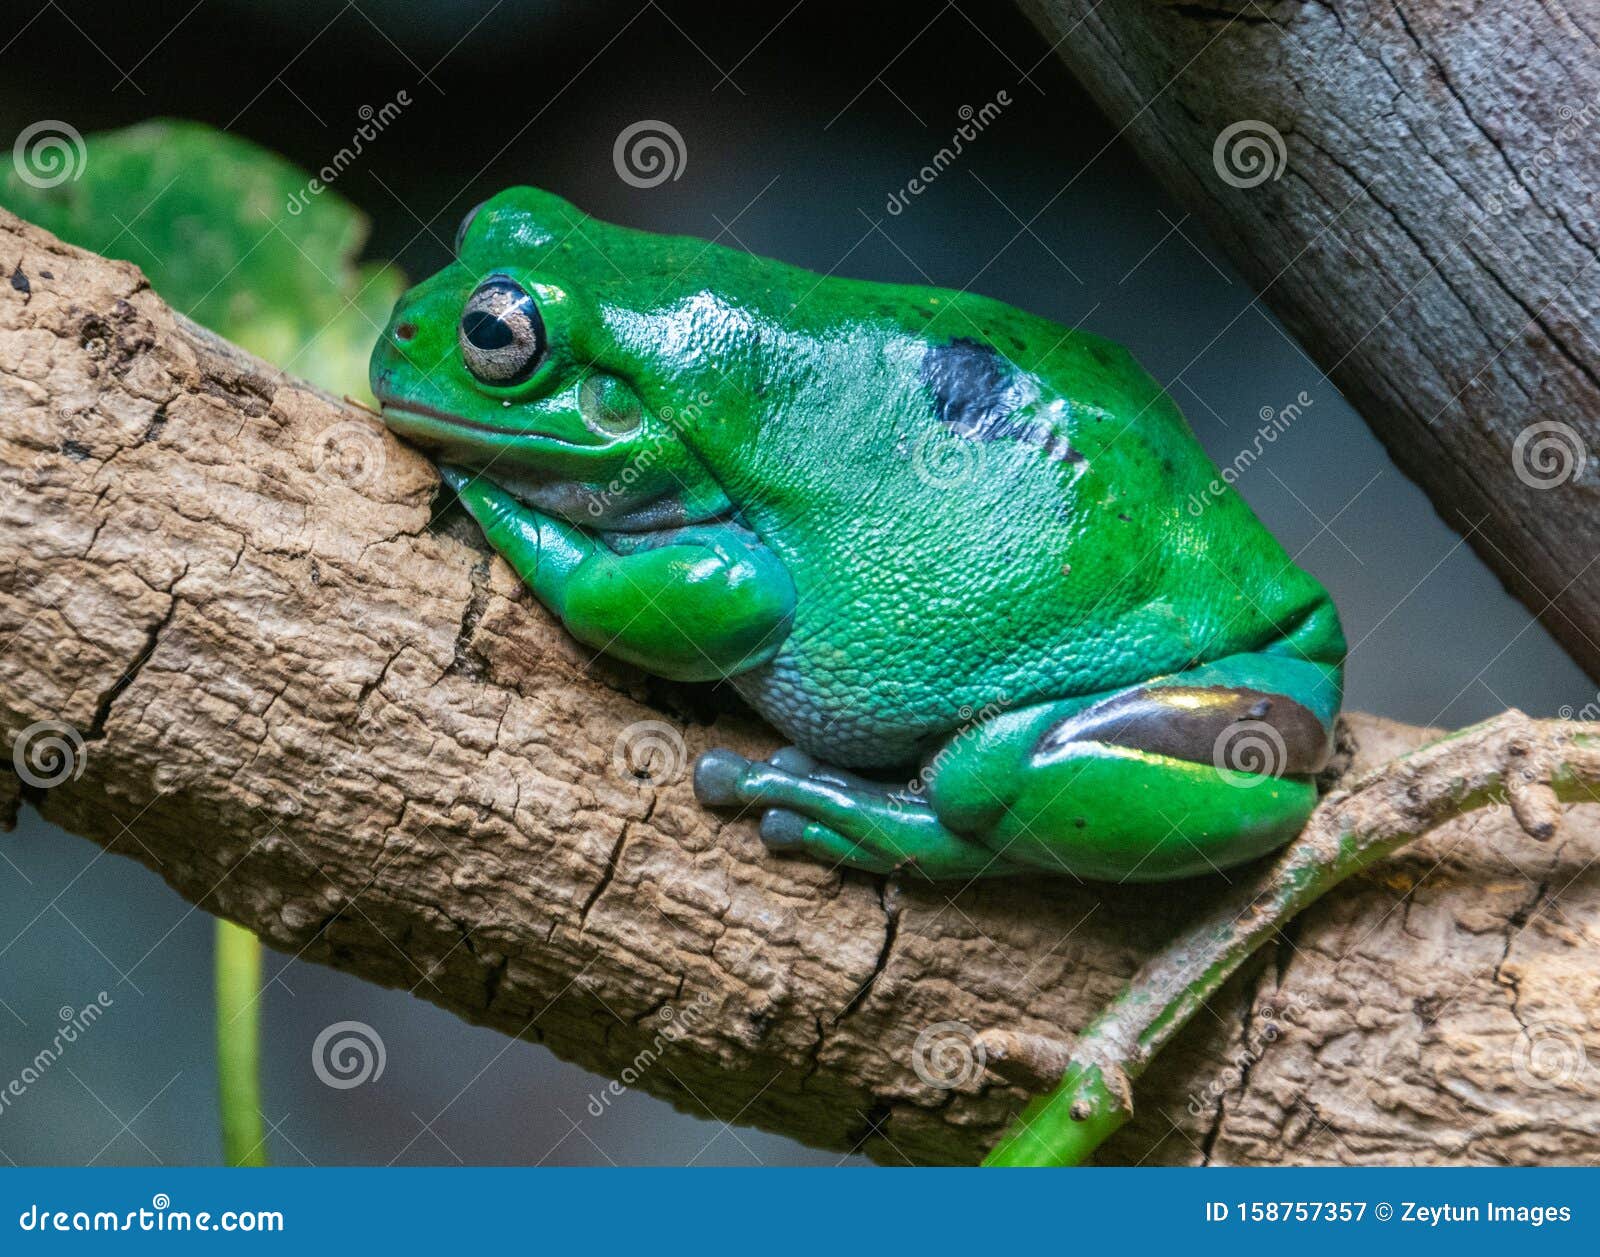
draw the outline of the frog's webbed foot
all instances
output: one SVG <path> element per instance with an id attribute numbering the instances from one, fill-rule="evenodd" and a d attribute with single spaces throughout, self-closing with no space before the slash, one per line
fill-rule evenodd
<path id="1" fill-rule="evenodd" d="M 763 808 L 760 835 L 770 850 L 801 852 L 826 862 L 881 873 L 905 870 L 936 881 L 1007 872 L 1012 868 L 979 843 L 948 830 L 925 802 L 913 794 L 818 762 L 797 748 L 786 747 L 764 761 L 751 761 L 727 749 L 705 752 L 696 763 L 693 782 L 698 800 L 711 807 Z"/>

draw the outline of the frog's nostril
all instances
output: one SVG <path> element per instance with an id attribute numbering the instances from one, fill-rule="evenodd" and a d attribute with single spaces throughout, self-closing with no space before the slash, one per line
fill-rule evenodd
<path id="1" fill-rule="evenodd" d="M 405 342 L 413 339 L 417 332 L 416 324 L 408 321 L 397 325 L 394 332 L 395 338 L 399 341 Z"/>

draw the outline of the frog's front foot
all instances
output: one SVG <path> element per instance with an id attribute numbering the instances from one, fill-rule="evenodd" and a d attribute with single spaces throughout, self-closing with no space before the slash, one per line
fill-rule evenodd
<path id="1" fill-rule="evenodd" d="M 885 874 L 906 868 L 931 879 L 961 878 L 1012 870 L 982 844 L 946 829 L 926 803 L 911 793 L 821 763 L 796 747 L 785 747 L 764 761 L 752 761 L 726 748 L 705 752 L 696 763 L 693 780 L 697 799 L 708 807 L 763 808 L 760 834 L 768 849 L 803 853 L 828 862 Z"/>
<path id="2" fill-rule="evenodd" d="M 735 752 L 723 748 L 704 753 L 697 761 L 694 772 L 694 787 L 697 799 L 704 805 L 714 807 L 739 807 L 758 801 L 749 776 L 754 763 Z M 770 807 L 763 812 L 759 834 L 769 849 L 778 850 L 804 848 L 808 821 L 798 813 L 786 808 Z M 767 766 L 797 777 L 809 777 L 817 766 L 815 761 L 797 748 L 787 747 L 776 752 L 765 762 Z"/>

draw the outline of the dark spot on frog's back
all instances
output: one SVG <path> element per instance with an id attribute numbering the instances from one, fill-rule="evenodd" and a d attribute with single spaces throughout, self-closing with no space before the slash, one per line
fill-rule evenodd
<path id="1" fill-rule="evenodd" d="M 961 338 L 944 345 L 930 346 L 923 359 L 920 375 L 932 394 L 937 419 L 964 435 L 982 436 L 985 429 L 1009 416 L 1015 404 L 1011 364 L 990 346 L 968 338 Z"/>
<path id="2" fill-rule="evenodd" d="M 1042 448 L 1053 461 L 1080 462 L 1082 457 L 1041 413 L 1038 384 L 991 345 L 972 338 L 958 338 L 946 344 L 930 346 L 924 354 L 919 377 L 930 392 L 936 419 L 959 436 L 981 441 L 1012 440 Z"/>

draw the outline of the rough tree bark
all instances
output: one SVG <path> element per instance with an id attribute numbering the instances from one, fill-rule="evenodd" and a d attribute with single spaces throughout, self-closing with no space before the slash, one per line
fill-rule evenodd
<path id="1" fill-rule="evenodd" d="M 1600 681 L 1600 565 L 1595 562 L 1600 499 L 1600 342 L 1591 330 L 1600 311 L 1600 215 L 1600 10 L 1583 3 L 1450 4 L 1435 0 L 1230 0 L 1097 3 L 1093 0 L 1019 0 L 1057 52 L 1168 189 L 1200 217 L 1259 293 L 1372 425 L 1402 468 L 1590 674 Z"/>
<path id="2" fill-rule="evenodd" d="M 697 1112 L 898 1163 L 975 1161 L 1026 1098 L 1023 1090 L 975 1066 L 975 1031 L 1055 1034 L 1084 1024 L 1151 950 L 1224 889 L 1204 881 L 1162 888 L 990 883 L 955 892 L 768 857 L 749 821 L 722 821 L 694 804 L 684 758 L 715 743 L 763 754 L 771 733 L 690 690 L 664 688 L 580 650 L 465 529 L 429 524 L 436 475 L 378 423 L 241 354 L 172 314 L 131 266 L 93 257 L 0 213 L 0 246 L 13 279 L 0 293 L 0 719 L 18 776 L 0 771 L 7 811 L 27 797 L 51 820 L 157 869 L 187 899 L 251 926 L 276 948 L 396 986 L 611 1076 L 639 1063 L 637 1084 Z M 1165 1054 L 1137 1090 L 1137 1117 L 1102 1153 L 1115 1161 L 1515 1161 L 1588 1159 L 1600 1152 L 1600 1079 L 1582 1063 L 1600 1048 L 1594 936 L 1600 916 L 1600 820 L 1583 806 L 1555 842 L 1534 848 L 1493 811 L 1445 826 L 1377 874 L 1346 885 L 1303 917 L 1274 955 L 1246 970 Z M 1353 722 L 1357 761 L 1378 764 L 1426 735 L 1364 718 Z M 632 776 L 618 746 L 666 748 L 645 785 Z"/>

